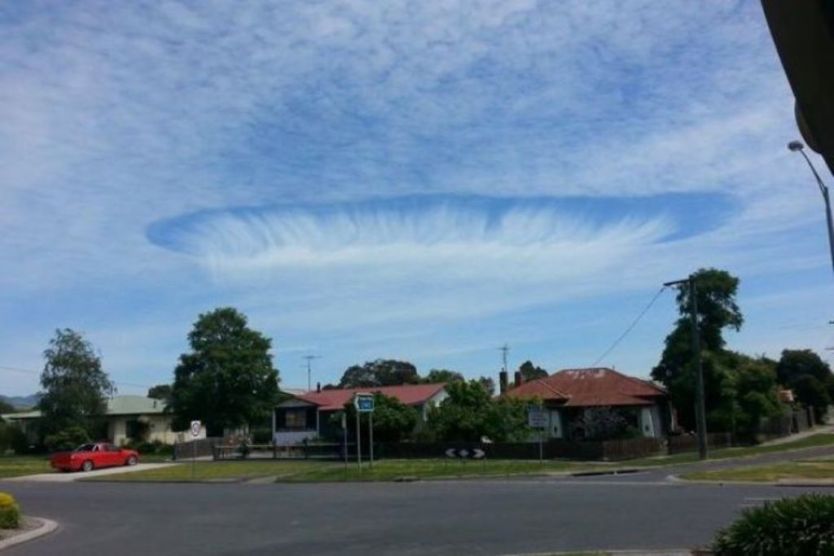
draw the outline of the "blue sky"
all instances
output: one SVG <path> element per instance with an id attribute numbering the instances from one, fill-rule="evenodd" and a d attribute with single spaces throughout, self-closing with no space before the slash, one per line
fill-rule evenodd
<path id="1" fill-rule="evenodd" d="M 785 347 L 823 348 L 834 343 L 834 283 L 829 266 L 821 200 L 802 161 L 784 147 L 796 134 L 792 99 L 757 2 L 538 2 L 534 1 L 354 2 L 3 2 L 0 11 L 0 367 L 41 370 L 41 354 L 56 326 L 81 329 L 101 352 L 105 366 L 124 394 L 169 379 L 196 315 L 220 305 L 235 305 L 249 316 L 251 325 L 271 336 L 285 387 L 304 386 L 303 354 L 317 353 L 315 380 L 335 381 L 348 365 L 383 356 L 411 360 L 424 372 L 436 367 L 455 368 L 470 376 L 497 375 L 501 344 L 509 343 L 511 365 L 530 359 L 550 370 L 592 364 L 665 282 L 704 266 L 726 268 L 742 279 L 739 300 L 747 321 L 741 333 L 728 336 L 732 348 L 775 356 Z M 647 376 L 676 315 L 672 295 L 666 293 L 605 363 L 637 375 Z M 25 394 L 37 390 L 37 374 L 0 369 L 0 393 Z"/>

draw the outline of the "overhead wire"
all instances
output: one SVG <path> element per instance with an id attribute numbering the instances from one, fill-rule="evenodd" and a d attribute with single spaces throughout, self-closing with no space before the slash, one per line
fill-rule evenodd
<path id="1" fill-rule="evenodd" d="M 650 301 L 624 331 L 609 347 L 606 351 L 595 360 L 591 367 L 595 367 L 613 351 L 628 335 L 637 325 L 647 313 L 667 288 L 667 286 L 662 286 Z"/>

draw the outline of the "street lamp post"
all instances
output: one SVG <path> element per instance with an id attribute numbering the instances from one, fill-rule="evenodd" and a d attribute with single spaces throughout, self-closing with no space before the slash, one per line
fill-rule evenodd
<path id="1" fill-rule="evenodd" d="M 690 300 L 690 316 L 692 332 L 692 346 L 696 367 L 696 423 L 698 443 L 699 458 L 703 460 L 708 457 L 707 433 L 703 369 L 700 346 L 700 333 L 698 325 L 697 308 L 697 291 L 694 274 L 685 279 L 664 283 L 664 287 L 688 285 Z"/>
<path id="2" fill-rule="evenodd" d="M 822 195 L 825 204 L 830 252 L 831 256 L 832 268 L 834 271 L 834 221 L 832 218 L 832 214 L 830 201 L 829 190 L 822 180 L 811 161 L 805 153 L 803 143 L 799 141 L 791 141 L 788 145 L 789 150 L 800 153 L 805 160 L 812 172 Z"/>

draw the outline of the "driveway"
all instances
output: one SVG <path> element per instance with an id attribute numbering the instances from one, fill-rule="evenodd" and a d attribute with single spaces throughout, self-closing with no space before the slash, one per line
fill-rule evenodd
<path id="1" fill-rule="evenodd" d="M 108 475 L 156 469 L 180 464 L 176 463 L 141 463 L 133 466 L 126 466 L 114 467 L 86 472 L 55 472 L 22 476 L 14 478 L 6 479 L 6 481 L 15 482 L 43 482 L 62 483 L 73 482 L 82 479 L 104 476 Z"/>

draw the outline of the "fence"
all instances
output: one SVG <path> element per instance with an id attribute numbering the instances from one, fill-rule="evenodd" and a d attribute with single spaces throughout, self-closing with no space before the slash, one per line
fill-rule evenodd
<path id="1" fill-rule="evenodd" d="M 192 441 L 177 443 L 174 444 L 173 457 L 174 460 L 185 459 L 190 459 L 194 457 L 204 457 L 213 455 L 214 447 L 222 443 L 222 438 L 216 437 L 207 437 L 209 438 L 197 439 Z"/>
<path id="2" fill-rule="evenodd" d="M 267 444 L 257 444 L 247 445 L 245 450 L 245 457 L 249 459 L 287 459 L 291 460 L 306 459 L 329 460 L 340 460 L 344 458 L 342 444 L 330 443 L 328 444 L 299 444 L 289 445 Z M 242 459 L 244 455 L 241 444 L 218 444 L 214 446 L 211 454 L 215 460 Z M 348 446 L 349 456 L 351 451 L 355 454 L 355 449 L 352 444 Z"/>
<path id="3" fill-rule="evenodd" d="M 444 457 L 448 450 L 466 450 L 471 453 L 475 450 L 484 451 L 484 457 L 492 459 L 539 459 L 539 445 L 535 443 L 502 443 L 446 442 L 442 443 L 375 443 L 375 455 L 380 458 L 427 458 Z M 650 438 L 602 441 L 573 441 L 554 439 L 545 442 L 542 447 L 543 457 L 547 459 L 602 460 L 613 461 L 643 457 L 661 453 L 663 449 L 662 441 Z"/>
<path id="4" fill-rule="evenodd" d="M 698 451 L 698 441 L 697 436 L 692 435 L 669 436 L 667 449 L 669 455 L 687 452 Z M 733 439 L 731 433 L 711 433 L 707 435 L 707 446 L 712 449 L 729 447 L 733 445 Z"/>

